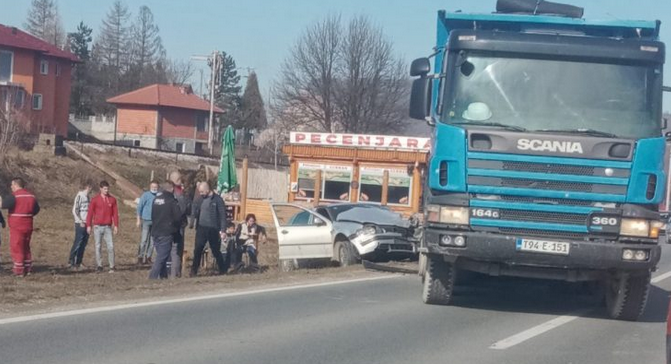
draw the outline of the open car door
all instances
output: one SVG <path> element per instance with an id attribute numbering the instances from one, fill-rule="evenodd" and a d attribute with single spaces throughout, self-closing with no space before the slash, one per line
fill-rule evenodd
<path id="1" fill-rule="evenodd" d="M 282 203 L 272 204 L 271 205 L 274 220 L 277 231 L 279 250 L 279 260 L 332 258 L 333 254 L 332 241 L 332 224 L 328 219 L 316 213 L 298 205 Z"/>

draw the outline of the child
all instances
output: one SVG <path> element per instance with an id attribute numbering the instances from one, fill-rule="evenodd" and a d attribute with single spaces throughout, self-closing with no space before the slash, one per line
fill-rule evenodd
<path id="1" fill-rule="evenodd" d="M 238 261 L 237 257 L 238 253 L 238 249 L 236 241 L 236 225 L 232 222 L 228 222 L 226 226 L 226 235 L 225 239 L 222 239 L 222 246 L 221 244 L 222 253 L 224 256 L 224 265 L 227 271 L 232 265 L 234 269 Z"/>

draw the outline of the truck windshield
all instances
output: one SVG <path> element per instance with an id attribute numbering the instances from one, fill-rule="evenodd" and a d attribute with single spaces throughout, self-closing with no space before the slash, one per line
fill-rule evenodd
<path id="1" fill-rule="evenodd" d="M 637 139 L 661 135 L 661 121 L 658 109 L 658 78 L 662 73 L 652 66 L 594 63 L 562 60 L 524 59 L 461 53 L 456 59 L 448 94 L 450 98 L 443 106 L 447 122 L 457 124 L 502 125 L 509 128 L 523 128 L 529 131 L 568 132 L 592 131 L 593 135 L 614 135 L 619 137 Z"/>

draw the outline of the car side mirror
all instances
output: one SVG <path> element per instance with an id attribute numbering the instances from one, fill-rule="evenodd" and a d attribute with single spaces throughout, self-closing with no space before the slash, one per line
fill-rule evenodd
<path id="1" fill-rule="evenodd" d="M 325 226 L 326 224 L 326 223 L 323 219 L 319 218 L 315 218 L 314 225 L 317 226 Z"/>

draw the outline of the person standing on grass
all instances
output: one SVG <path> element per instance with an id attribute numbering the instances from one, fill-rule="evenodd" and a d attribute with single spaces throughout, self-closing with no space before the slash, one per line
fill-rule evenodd
<path id="1" fill-rule="evenodd" d="M 8 210 L 8 217 L 10 241 L 10 252 L 13 262 L 13 272 L 15 277 L 22 277 L 31 273 L 32 267 L 32 258 L 30 246 L 31 238 L 33 230 L 33 224 L 34 216 L 39 213 L 40 207 L 35 196 L 30 192 L 26 190 L 26 182 L 21 178 L 17 177 L 12 179 L 11 184 L 11 188 L 12 194 L 4 198 L 0 199 L 0 207 Z"/>
<path id="2" fill-rule="evenodd" d="M 101 181 L 99 185 L 100 193 L 90 201 L 87 217 L 87 234 L 93 234 L 95 243 L 96 253 L 97 272 L 103 272 L 101 251 L 102 247 L 102 240 L 104 239 L 106 243 L 109 263 L 110 268 L 109 273 L 114 273 L 115 269 L 115 259 L 113 238 L 118 232 L 119 222 L 117 200 L 109 193 L 109 183 L 105 181 Z"/>
<path id="3" fill-rule="evenodd" d="M 170 174 L 170 180 L 174 185 L 174 189 L 173 194 L 179 205 L 182 215 L 179 231 L 175 236 L 175 240 L 170 258 L 167 264 L 167 268 L 173 278 L 176 277 L 181 277 L 183 252 L 184 252 L 184 245 L 185 229 L 188 224 L 188 217 L 190 209 L 191 209 L 190 204 L 184 193 L 184 189 L 182 183 L 182 177 L 180 172 L 175 171 Z"/>
<path id="4" fill-rule="evenodd" d="M 145 264 L 150 263 L 154 248 L 154 243 L 151 232 L 152 230 L 152 209 L 154 200 L 159 191 L 159 182 L 154 180 L 150 182 L 149 191 L 144 192 L 141 196 L 137 208 L 137 217 L 136 226 L 141 229 L 141 238 L 138 249 L 138 264 Z"/>
<path id="5" fill-rule="evenodd" d="M 156 252 L 156 258 L 154 262 L 149 275 L 149 279 L 167 278 L 167 271 L 166 264 L 170 258 L 175 246 L 175 237 L 179 234 L 179 230 L 183 217 L 183 212 L 177 200 L 174 195 L 174 182 L 168 181 L 163 184 L 163 191 L 152 201 L 153 205 L 151 218 L 152 224 L 152 235 Z"/>
<path id="6" fill-rule="evenodd" d="M 75 235 L 73 244 L 70 253 L 68 263 L 69 267 L 76 269 L 78 269 L 82 266 L 82 262 L 85 249 L 88 243 L 89 237 L 86 226 L 87 216 L 89 206 L 90 198 L 89 196 L 93 185 L 89 182 L 85 182 L 80 186 L 80 190 L 74 200 L 72 211 L 74 218 Z"/>
<path id="7" fill-rule="evenodd" d="M 193 260 L 190 276 L 193 277 L 197 276 L 198 269 L 200 265 L 205 244 L 209 244 L 210 250 L 215 258 L 220 274 L 224 274 L 226 270 L 223 257 L 220 250 L 221 246 L 221 239 L 226 236 L 225 231 L 227 225 L 225 205 L 223 199 L 212 191 L 208 182 L 202 182 L 199 186 L 199 194 L 201 198 L 193 207 L 192 212 L 192 219 L 190 227 L 193 228 L 195 219 L 196 237 Z"/>

